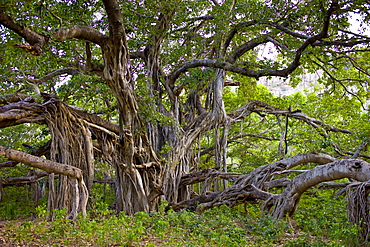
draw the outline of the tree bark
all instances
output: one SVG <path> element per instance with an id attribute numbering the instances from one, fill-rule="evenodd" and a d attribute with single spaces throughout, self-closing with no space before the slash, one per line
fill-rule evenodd
<path id="1" fill-rule="evenodd" d="M 274 195 L 264 191 L 269 184 L 266 185 L 266 182 L 270 182 L 271 179 L 280 172 L 294 168 L 296 166 L 307 163 L 311 163 L 326 164 L 335 161 L 335 159 L 325 154 L 311 153 L 304 153 L 260 167 L 245 175 L 241 175 L 234 174 L 234 176 L 227 176 L 223 173 L 215 172 L 202 172 L 197 175 L 193 174 L 193 176 L 188 175 L 184 176 L 182 182 L 187 183 L 194 181 L 204 181 L 215 175 L 229 181 L 234 181 L 234 184 L 221 192 L 211 201 L 199 204 L 199 209 L 196 210 L 202 211 L 223 204 L 231 205 L 235 206 L 241 203 L 258 199 L 266 200 Z M 246 198 L 238 194 L 240 191 L 244 191 Z M 283 181 L 285 186 L 289 185 L 292 181 Z M 178 203 L 190 205 L 185 201 L 183 201 Z M 191 177 L 190 181 L 187 180 Z"/>
<path id="2" fill-rule="evenodd" d="M 150 203 L 156 203 L 153 201 L 148 201 L 148 197 L 151 193 L 153 188 L 148 183 L 153 181 L 156 176 L 152 176 L 148 174 L 140 173 L 135 166 L 136 158 L 142 163 L 146 163 L 152 161 L 156 162 L 158 161 L 147 139 L 146 134 L 142 131 L 143 125 L 138 114 L 138 108 L 131 79 L 127 64 L 128 52 L 126 41 L 126 36 L 119 4 L 114 0 L 103 0 L 108 17 L 110 30 L 109 39 L 101 46 L 105 65 L 103 72 L 103 77 L 117 99 L 120 122 L 120 144 L 117 150 L 119 153 L 115 159 L 115 166 L 117 177 L 117 189 L 116 193 L 117 201 L 117 210 L 124 211 L 128 214 L 132 214 L 139 211 L 148 211 L 151 207 Z M 149 181 L 143 179 L 143 177 L 150 177 Z"/>

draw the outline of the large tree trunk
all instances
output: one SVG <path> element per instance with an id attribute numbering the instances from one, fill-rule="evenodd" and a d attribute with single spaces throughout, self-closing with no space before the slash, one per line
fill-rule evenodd
<path id="1" fill-rule="evenodd" d="M 120 147 L 116 150 L 120 153 L 114 163 L 117 177 L 117 189 L 116 193 L 117 203 L 117 210 L 132 214 L 139 211 L 149 211 L 149 206 L 142 182 L 142 178 L 140 174 L 136 169 L 134 165 L 135 141 L 142 137 L 133 135 L 133 132 L 140 130 L 141 124 L 137 112 L 137 105 L 132 86 L 126 77 L 127 73 L 127 55 L 126 44 L 124 38 L 125 36 L 123 30 L 119 37 L 111 34 L 110 39 L 106 45 L 102 47 L 105 64 L 104 74 L 104 78 L 118 100 L 118 106 L 120 121 L 120 134 L 119 138 Z"/>
<path id="2" fill-rule="evenodd" d="M 197 139 L 201 135 L 207 131 L 216 127 L 224 126 L 227 119 L 222 97 L 225 77 L 225 72 L 221 69 L 217 69 L 215 75 L 211 89 L 213 93 L 212 102 L 212 108 L 210 112 L 205 112 L 188 124 L 181 135 L 178 139 L 174 148 L 169 155 L 168 162 L 165 169 L 166 172 L 165 177 L 165 187 L 164 191 L 166 200 L 172 204 L 189 199 L 190 198 L 190 194 L 188 186 L 180 186 L 182 176 L 189 173 L 191 164 L 194 159 L 194 154 L 192 150 L 192 145 Z M 218 150 L 218 156 L 216 168 L 224 167 L 225 160 L 221 148 L 227 148 L 220 140 L 221 144 L 217 143 L 220 147 Z"/>
<path id="3" fill-rule="evenodd" d="M 147 163 L 151 161 L 157 162 L 158 161 L 147 139 L 146 133 L 143 130 L 144 127 L 138 115 L 138 108 L 131 79 L 127 64 L 128 55 L 127 50 L 126 37 L 119 5 L 116 1 L 110 0 L 105 0 L 104 3 L 108 16 L 110 26 L 110 32 L 108 40 L 102 46 L 103 56 L 105 64 L 103 73 L 103 77 L 114 94 L 118 102 L 118 106 L 120 122 L 120 129 L 119 144 L 115 150 L 119 152 L 115 156 L 114 161 L 114 165 L 116 172 L 117 189 L 116 194 L 118 211 L 124 211 L 128 214 L 132 214 L 139 211 L 147 211 L 152 207 L 156 200 L 148 201 L 148 196 L 153 194 L 154 188 L 152 183 L 156 180 L 157 174 L 147 175 L 145 170 L 141 173 L 136 169 L 136 164 L 140 164 Z M 150 178 L 144 180 L 143 177 Z"/>

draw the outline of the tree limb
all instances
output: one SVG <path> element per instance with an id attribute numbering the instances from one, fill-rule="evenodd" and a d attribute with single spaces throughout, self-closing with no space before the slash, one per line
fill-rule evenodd
<path id="1" fill-rule="evenodd" d="M 25 164 L 29 166 L 43 170 L 49 173 L 55 173 L 60 174 L 79 179 L 82 179 L 82 170 L 73 166 L 68 165 L 48 160 L 29 154 L 0 146 L 0 154 L 6 158 Z"/>
<path id="2" fill-rule="evenodd" d="M 108 16 L 108 22 L 109 20 L 111 30 L 110 31 L 110 35 L 113 39 L 113 36 L 119 40 L 124 39 L 122 40 L 126 40 L 126 35 L 123 23 L 125 23 L 123 21 L 121 12 L 120 7 L 117 1 L 113 0 L 103 0 L 105 10 Z"/>
<path id="3" fill-rule="evenodd" d="M 236 24 L 229 34 L 224 43 L 223 48 L 223 56 L 224 56 L 232 40 L 237 33 L 237 32 L 243 28 L 251 26 L 257 24 L 257 21 L 254 20 L 252 21 L 238 23 L 237 26 Z"/>
<path id="4" fill-rule="evenodd" d="M 282 218 L 286 215 L 292 216 L 298 206 L 299 201 L 302 194 L 304 192 L 309 188 L 319 183 L 344 178 L 350 178 L 364 182 L 370 180 L 370 164 L 361 160 L 348 159 L 344 160 L 338 160 L 324 165 L 318 166 L 306 172 L 295 177 L 287 187 L 280 195 L 276 195 L 270 198 L 262 205 L 263 209 L 267 209 L 274 204 L 273 212 L 271 213 L 274 218 Z"/>
<path id="5" fill-rule="evenodd" d="M 264 44 L 270 41 L 272 41 L 271 40 L 268 35 L 263 35 L 261 36 L 251 40 L 236 48 L 232 54 L 225 60 L 228 62 L 232 64 L 236 62 L 235 61 L 248 51 L 249 51 L 262 44 Z"/>
<path id="6" fill-rule="evenodd" d="M 74 25 L 68 28 L 61 28 L 57 30 L 56 29 L 55 35 L 54 33 L 56 39 L 62 41 L 62 40 L 75 38 L 92 42 L 101 46 L 102 46 L 107 39 L 107 36 L 104 35 L 94 28 L 90 27 L 77 25 Z"/>
<path id="7" fill-rule="evenodd" d="M 366 142 L 365 140 L 357 149 L 354 153 L 352 157 L 350 158 L 352 159 L 356 159 L 359 155 L 362 149 L 366 148 L 368 144 L 367 140 Z"/>
<path id="8" fill-rule="evenodd" d="M 49 175 L 45 172 L 41 172 L 37 174 L 32 176 L 27 176 L 8 178 L 1 181 L 3 187 L 18 185 L 23 185 L 33 183 L 45 178 Z"/>
<path id="9" fill-rule="evenodd" d="M 177 68 L 166 78 L 169 82 L 172 85 L 179 76 L 190 68 L 201 67 L 203 66 L 208 67 L 218 68 L 250 77 L 258 78 L 264 76 L 275 76 L 286 77 L 296 69 L 300 64 L 300 60 L 304 51 L 305 51 L 308 46 L 322 39 L 327 37 L 328 33 L 331 15 L 339 8 L 338 2 L 334 0 L 326 12 L 321 31 L 317 34 L 313 36 L 308 37 L 307 36 L 305 40 L 295 52 L 294 60 L 284 69 L 271 69 L 253 70 L 246 67 L 241 67 L 233 65 L 234 60 L 232 57 L 226 62 L 208 59 L 195 59 L 184 63 Z M 241 47 L 236 57 L 240 57 L 245 52 L 249 50 Z M 252 46 L 257 46 L 252 40 L 250 44 Z"/>
<path id="10" fill-rule="evenodd" d="M 279 24 L 275 22 L 268 21 L 266 22 L 261 22 L 261 24 L 265 24 L 273 27 L 285 33 L 290 35 L 290 36 L 302 39 L 306 39 L 305 40 L 309 38 L 309 36 L 295 32 L 287 28 L 285 25 Z"/>
<path id="11" fill-rule="evenodd" d="M 48 173 L 54 173 L 61 174 L 67 176 L 71 178 L 72 190 L 73 197 L 72 202 L 72 207 L 71 212 L 69 216 L 71 219 L 75 220 L 77 216 L 77 212 L 80 211 L 84 216 L 86 213 L 86 208 L 88 197 L 88 191 L 83 178 L 83 174 L 82 170 L 78 168 L 73 166 L 52 161 L 48 160 L 22 152 L 14 150 L 0 146 L 0 154 L 6 158 L 19 162 L 32 167 L 40 169 Z"/>
<path id="12" fill-rule="evenodd" d="M 67 68 L 65 69 L 60 69 L 54 70 L 54 71 L 39 79 L 35 79 L 27 78 L 28 81 L 33 83 L 40 84 L 41 84 L 49 80 L 50 80 L 55 77 L 58 76 L 65 74 L 74 75 L 79 74 L 79 71 L 76 70 L 71 68 Z"/>
<path id="13" fill-rule="evenodd" d="M 23 49 L 29 52 L 33 55 L 37 55 L 37 56 L 41 55 L 42 50 L 48 39 L 44 36 L 33 31 L 27 27 L 24 27 L 18 24 L 9 16 L 4 13 L 2 9 L 0 9 L 0 24 L 1 24 L 6 27 L 13 31 L 25 39 L 29 44 L 30 45 L 24 44 L 18 44 L 14 45 L 14 47 L 18 47 Z"/>
<path id="14" fill-rule="evenodd" d="M 304 113 L 299 110 L 292 111 L 288 110 L 284 110 L 279 108 L 274 107 L 266 103 L 257 100 L 253 100 L 244 105 L 233 112 L 228 114 L 228 115 L 232 120 L 233 123 L 238 122 L 242 120 L 247 116 L 253 112 L 265 113 L 278 116 L 285 116 L 297 119 L 305 122 L 311 126 L 315 128 L 323 131 L 322 135 L 327 136 L 327 131 L 347 133 L 348 134 L 352 133 L 351 131 L 330 126 L 321 121 L 314 118 L 309 117 Z"/>

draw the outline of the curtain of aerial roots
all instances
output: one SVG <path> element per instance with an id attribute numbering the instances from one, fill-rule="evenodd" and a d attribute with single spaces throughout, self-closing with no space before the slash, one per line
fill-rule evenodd
<path id="1" fill-rule="evenodd" d="M 227 165 L 226 161 L 227 157 L 227 140 L 229 128 L 229 123 L 231 122 L 227 120 L 225 124 L 222 125 L 224 126 L 221 137 L 220 139 L 220 133 L 221 125 L 217 125 L 215 129 L 215 169 L 223 172 L 227 172 Z M 214 192 L 221 191 L 227 188 L 228 182 L 227 184 L 227 180 L 223 180 L 221 179 L 215 178 L 214 185 Z M 207 192 L 205 188 L 209 186 L 207 182 L 209 180 L 206 180 L 203 187 L 203 192 Z"/>
<path id="2" fill-rule="evenodd" d="M 123 29 L 119 28 L 111 31 L 121 35 L 111 36 L 112 40 L 106 43 L 102 50 L 105 63 L 105 67 L 103 73 L 103 77 L 114 94 L 118 102 L 118 106 L 120 121 L 120 135 L 119 140 L 121 145 L 116 149 L 118 154 L 114 159 L 114 165 L 116 173 L 116 202 L 118 211 L 123 211 L 130 215 L 140 211 L 148 211 L 150 207 L 145 189 L 149 185 L 145 184 L 141 175 L 135 166 L 135 155 L 145 157 L 142 153 L 142 148 L 151 155 L 149 150 L 145 150 L 147 143 L 144 143 L 140 135 L 142 124 L 138 116 L 138 108 L 134 93 L 133 86 L 130 82 L 129 75 L 127 68 L 127 57 L 126 46 L 123 34 Z M 138 161 L 148 161 L 144 158 Z"/>
<path id="3" fill-rule="evenodd" d="M 194 119 L 193 125 L 182 138 L 177 144 L 171 154 L 170 161 L 166 168 L 165 185 L 165 191 L 166 199 L 173 204 L 190 199 L 190 194 L 188 186 L 180 186 L 180 182 L 183 175 L 188 174 L 191 166 L 194 161 L 196 151 L 193 152 L 192 145 L 202 133 L 204 133 L 214 126 L 221 126 L 225 123 L 226 117 L 222 96 L 225 72 L 222 70 L 216 70 L 214 79 L 212 82 L 212 110 L 203 118 Z M 223 167 L 225 166 L 219 164 L 223 162 L 225 157 L 221 151 L 226 145 L 224 138 L 227 138 L 227 128 L 223 133 L 223 138 L 216 143 L 220 145 L 217 150 L 218 160 L 220 162 L 215 166 L 219 165 Z M 219 133 L 216 131 L 217 138 Z M 216 186 L 217 189 L 222 186 Z M 218 185 L 217 180 L 215 185 Z"/>
<path id="4" fill-rule="evenodd" d="M 166 200 L 171 203 L 177 203 L 178 201 L 187 200 L 190 198 L 189 189 L 187 186 L 180 187 L 181 177 L 185 174 L 189 173 L 189 168 L 192 152 L 189 148 L 185 151 L 181 145 L 176 145 L 169 155 L 169 161 L 165 165 L 164 172 L 165 172 L 163 181 L 164 189 L 164 195 Z"/>
<path id="5" fill-rule="evenodd" d="M 348 205 L 347 203 L 348 219 L 350 223 L 357 224 L 360 228 L 360 234 L 361 238 L 365 241 L 370 241 L 370 216 L 369 212 L 370 210 L 369 201 L 370 185 L 370 181 L 362 183 L 358 186 L 353 187 L 349 186 L 347 189 Z"/>
<path id="6" fill-rule="evenodd" d="M 51 174 L 49 177 L 49 203 L 48 208 L 49 210 L 65 208 L 70 211 L 77 206 L 86 204 L 86 202 L 79 202 L 79 200 L 87 198 L 93 184 L 94 170 L 93 148 L 92 143 L 91 134 L 87 127 L 82 121 L 71 114 L 66 105 L 58 100 L 56 98 L 48 107 L 47 123 L 52 137 L 52 142 L 50 150 L 50 157 L 52 161 L 75 166 L 83 171 L 83 179 L 86 183 L 87 189 L 81 183 L 76 180 L 63 175 L 57 175 Z M 54 178 L 58 178 L 57 184 L 54 182 Z M 79 211 L 84 211 L 84 208 L 80 208 Z M 55 184 L 58 186 L 55 188 Z"/>
<path id="7" fill-rule="evenodd" d="M 226 153 L 227 139 L 229 127 L 229 122 L 227 118 L 223 100 L 223 92 L 225 76 L 225 71 L 221 69 L 217 69 L 215 73 L 215 77 L 213 83 L 213 93 L 212 110 L 210 114 L 212 113 L 211 124 L 215 126 L 215 169 L 227 172 L 226 171 Z M 214 182 L 214 191 L 220 191 L 225 189 L 226 184 L 222 185 L 222 181 L 217 178 Z M 223 130 L 221 137 L 220 131 L 222 126 L 224 127 Z"/>
<path id="8" fill-rule="evenodd" d="M 137 150 L 141 150 L 141 152 L 137 151 L 134 157 L 135 163 L 139 164 L 130 168 L 123 162 L 124 158 L 122 154 L 122 147 L 115 141 L 119 137 L 114 134 L 109 134 L 97 130 L 93 130 L 93 134 L 97 139 L 100 148 L 102 161 L 109 165 L 113 165 L 116 175 L 116 182 L 115 186 L 116 196 L 116 207 L 117 211 L 123 211 L 130 215 L 140 211 L 155 210 L 158 206 L 158 196 L 162 194 L 162 191 L 160 187 L 161 168 L 158 162 L 147 162 L 151 156 L 147 153 L 151 153 L 143 149 L 143 145 L 137 145 Z M 127 181 L 128 178 L 131 181 Z M 127 137 L 125 140 L 128 141 Z"/>

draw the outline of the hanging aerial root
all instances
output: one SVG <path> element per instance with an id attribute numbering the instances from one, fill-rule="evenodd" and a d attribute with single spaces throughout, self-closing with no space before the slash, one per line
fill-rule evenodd
<path id="1" fill-rule="evenodd" d="M 347 193 L 348 205 L 347 203 L 348 220 L 352 223 L 358 225 L 360 228 L 360 234 L 361 238 L 365 241 L 370 241 L 370 216 L 369 212 L 370 208 L 369 201 L 370 185 L 370 181 L 368 181 L 356 186 L 348 186 L 346 191 Z"/>

